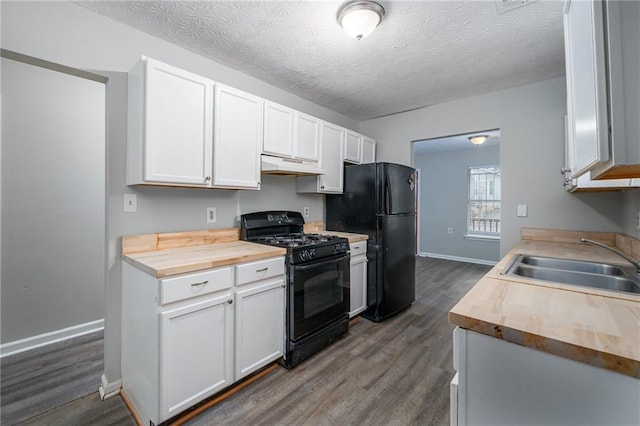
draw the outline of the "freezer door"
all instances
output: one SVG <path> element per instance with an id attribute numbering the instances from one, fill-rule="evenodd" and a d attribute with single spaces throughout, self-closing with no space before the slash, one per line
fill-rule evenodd
<path id="1" fill-rule="evenodd" d="M 380 196 L 381 204 L 379 212 L 383 214 L 402 214 L 415 212 L 415 169 L 402 165 L 390 163 L 378 163 L 378 176 L 381 192 Z"/>

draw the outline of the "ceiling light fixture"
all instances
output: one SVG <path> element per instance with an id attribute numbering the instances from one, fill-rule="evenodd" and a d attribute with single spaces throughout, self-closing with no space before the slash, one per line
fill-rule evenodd
<path id="1" fill-rule="evenodd" d="M 470 136 L 468 139 L 470 140 L 472 144 L 476 145 L 480 145 L 484 143 L 489 137 L 488 135 L 473 135 L 475 136 Z"/>
<path id="2" fill-rule="evenodd" d="M 338 11 L 337 18 L 338 23 L 342 26 L 346 33 L 357 40 L 359 40 L 371 34 L 374 30 L 382 21 L 385 14 L 384 8 L 379 4 L 370 0 L 357 0 L 350 1 L 342 5 Z"/>

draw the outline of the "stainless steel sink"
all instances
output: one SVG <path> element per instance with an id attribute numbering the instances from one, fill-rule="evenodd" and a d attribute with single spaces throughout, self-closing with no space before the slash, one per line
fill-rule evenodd
<path id="1" fill-rule="evenodd" d="M 640 277 L 633 269 L 602 263 L 569 260 L 536 256 L 517 255 L 512 263 L 504 270 L 502 274 L 529 278 L 566 284 L 589 287 L 620 292 L 640 294 Z"/>
<path id="2" fill-rule="evenodd" d="M 546 268 L 557 269 L 567 271 L 585 272 L 590 273 L 606 275 L 622 276 L 626 274 L 621 267 L 609 264 L 581 261 L 535 256 L 522 256 L 520 262 L 524 264 Z"/>

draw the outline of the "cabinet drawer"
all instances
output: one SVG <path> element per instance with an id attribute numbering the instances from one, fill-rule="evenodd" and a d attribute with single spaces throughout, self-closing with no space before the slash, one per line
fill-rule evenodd
<path id="1" fill-rule="evenodd" d="M 238 265 L 236 267 L 236 284 L 240 285 L 280 275 L 284 274 L 284 258 L 280 257 L 278 258 L 274 258 Z"/>
<path id="2" fill-rule="evenodd" d="M 185 299 L 211 293 L 232 287 L 233 281 L 233 270 L 231 266 L 172 278 L 164 279 L 160 281 L 160 304 L 163 305 Z"/>
<path id="3" fill-rule="evenodd" d="M 350 244 L 350 254 L 351 258 L 352 258 L 359 255 L 366 254 L 367 250 L 367 241 L 361 241 L 359 242 Z"/>

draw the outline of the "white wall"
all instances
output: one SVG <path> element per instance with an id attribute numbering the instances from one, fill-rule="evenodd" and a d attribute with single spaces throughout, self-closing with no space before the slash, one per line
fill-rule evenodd
<path id="1" fill-rule="evenodd" d="M 468 166 L 500 165 L 499 146 L 472 146 L 467 149 L 420 154 L 414 155 L 414 166 L 420 169 L 420 209 L 419 213 L 420 229 L 420 252 L 454 257 L 488 261 L 499 261 L 499 240 L 491 241 L 472 239 L 465 239 L 467 219 L 468 181 Z M 453 228 L 453 234 L 446 233 L 449 227 Z"/>
<path id="2" fill-rule="evenodd" d="M 564 115 L 566 111 L 566 88 L 564 79 L 556 79 L 436 105 L 417 110 L 362 122 L 359 131 L 376 139 L 379 160 L 412 165 L 411 150 L 411 141 L 475 132 L 481 129 L 501 129 L 500 149 L 502 190 L 502 233 L 500 251 L 502 257 L 520 240 L 520 227 L 535 227 L 565 229 L 570 230 L 623 231 L 622 198 L 621 193 L 569 194 L 563 190 L 560 172 L 564 159 Z M 517 204 L 529 204 L 529 215 L 525 218 L 516 217 Z"/>
<path id="3" fill-rule="evenodd" d="M 106 296 L 105 373 L 108 380 L 113 381 L 120 377 L 120 304 L 121 272 L 119 256 L 121 235 L 206 228 L 205 207 L 217 206 L 218 222 L 215 227 L 235 227 L 237 211 L 246 212 L 256 208 L 259 200 L 284 200 L 277 205 L 281 208 L 298 208 L 303 204 L 311 208 L 311 220 L 322 220 L 323 199 L 321 195 L 297 196 L 291 193 L 293 184 L 285 178 L 265 178 L 259 194 L 220 190 L 157 188 L 128 188 L 125 184 L 126 112 L 126 74 L 140 56 L 145 55 L 263 97 L 348 128 L 357 129 L 357 121 L 302 99 L 265 83 L 147 34 L 133 29 L 68 2 L 17 2 L 1 1 L 2 44 L 3 48 L 109 77 L 107 92 L 108 199 L 107 207 L 108 249 L 109 256 L 107 292 Z M 138 213 L 122 213 L 123 193 L 138 193 Z"/>
<path id="4" fill-rule="evenodd" d="M 2 271 L 2 344 L 102 319 L 104 314 L 105 206 L 105 85 L 101 83 L 2 58 L 2 148 L 3 156 L 2 175 L 3 264 Z"/>

